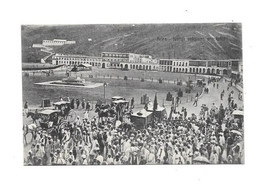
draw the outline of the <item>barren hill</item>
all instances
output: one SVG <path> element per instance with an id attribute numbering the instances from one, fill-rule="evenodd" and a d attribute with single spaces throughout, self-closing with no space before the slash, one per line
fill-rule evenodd
<path id="1" fill-rule="evenodd" d="M 149 54 L 156 58 L 180 58 L 203 59 L 238 59 L 242 58 L 242 37 L 241 24 L 234 23 L 224 24 L 142 24 L 128 25 L 124 24 L 120 25 L 72 25 L 68 26 L 60 25 L 36 26 L 28 25 L 22 26 L 22 56 L 23 62 L 38 62 L 46 53 L 41 52 L 37 49 L 30 47 L 35 43 L 40 43 L 45 39 L 58 39 L 75 40 L 77 44 L 67 45 L 53 48 L 55 52 L 67 54 L 84 54 L 94 56 L 100 56 L 100 52 L 107 51 L 130 52 L 144 54 Z"/>

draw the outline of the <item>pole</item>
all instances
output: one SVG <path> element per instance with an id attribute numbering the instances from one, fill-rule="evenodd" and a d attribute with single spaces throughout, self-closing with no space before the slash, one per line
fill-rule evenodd
<path id="1" fill-rule="evenodd" d="M 105 83 L 104 85 L 104 100 L 105 98 Z"/>
<path id="2" fill-rule="evenodd" d="M 104 87 L 104 100 L 105 98 L 105 89 L 107 85 L 107 83 L 105 81 L 103 85 Z"/>
<path id="3" fill-rule="evenodd" d="M 163 98 L 163 102 L 162 106 L 165 107 L 164 103 L 164 99 Z"/>

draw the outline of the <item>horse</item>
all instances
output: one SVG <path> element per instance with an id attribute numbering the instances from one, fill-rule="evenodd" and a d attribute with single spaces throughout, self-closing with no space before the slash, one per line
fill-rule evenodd
<path id="1" fill-rule="evenodd" d="M 30 123 L 32 124 L 27 124 L 23 125 L 23 131 L 24 139 L 27 146 L 27 142 L 26 138 L 27 134 L 31 133 L 32 135 L 31 143 L 33 139 L 36 135 L 37 127 L 38 126 L 34 123 Z"/>
<path id="2" fill-rule="evenodd" d="M 32 118 L 34 124 L 35 123 L 37 122 L 35 121 L 39 119 L 39 114 L 31 112 L 28 112 L 27 114 L 27 118 L 30 117 Z"/>

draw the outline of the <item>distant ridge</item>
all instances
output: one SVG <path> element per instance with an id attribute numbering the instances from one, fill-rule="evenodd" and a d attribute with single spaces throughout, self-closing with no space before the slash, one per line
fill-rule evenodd
<path id="1" fill-rule="evenodd" d="M 205 59 L 213 60 L 222 59 L 242 59 L 242 41 L 241 24 L 232 23 L 215 24 L 147 24 L 123 25 L 89 25 L 55 26 L 36 26 L 28 25 L 22 26 L 22 62 L 37 62 L 47 54 L 31 47 L 34 43 L 40 43 L 45 39 L 54 39 L 56 38 L 70 40 L 75 40 L 77 44 L 71 45 L 58 46 L 54 47 L 54 52 L 66 54 L 81 54 L 93 56 L 100 56 L 101 52 L 105 51 L 126 52 L 145 54 L 149 54 L 156 58 Z"/>

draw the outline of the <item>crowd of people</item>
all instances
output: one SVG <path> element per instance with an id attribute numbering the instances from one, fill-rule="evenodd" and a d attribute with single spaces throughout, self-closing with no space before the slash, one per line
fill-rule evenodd
<path id="1" fill-rule="evenodd" d="M 123 164 L 127 165 L 184 164 L 242 164 L 244 159 L 243 154 L 243 119 L 234 119 L 232 112 L 238 108 L 234 99 L 234 92 L 227 89 L 225 94 L 228 94 L 228 106 L 223 108 L 223 105 L 217 106 L 214 103 L 209 106 L 203 104 L 199 115 L 192 114 L 192 116 L 188 117 L 186 108 L 183 107 L 181 112 L 174 111 L 173 115 L 167 119 L 156 119 L 143 130 L 137 130 L 133 124 L 129 127 L 124 127 L 124 119 L 120 119 L 122 124 L 116 124 L 110 119 L 100 120 L 95 116 L 91 118 L 87 116 L 82 117 L 78 116 L 75 122 L 71 123 L 68 122 L 65 127 L 60 128 L 56 127 L 54 129 L 55 134 L 51 134 L 44 131 L 37 132 L 32 141 L 29 152 L 25 156 L 25 165 L 118 165 Z M 215 87 L 214 83 L 208 83 Z M 215 88 L 219 88 L 217 84 Z"/>

